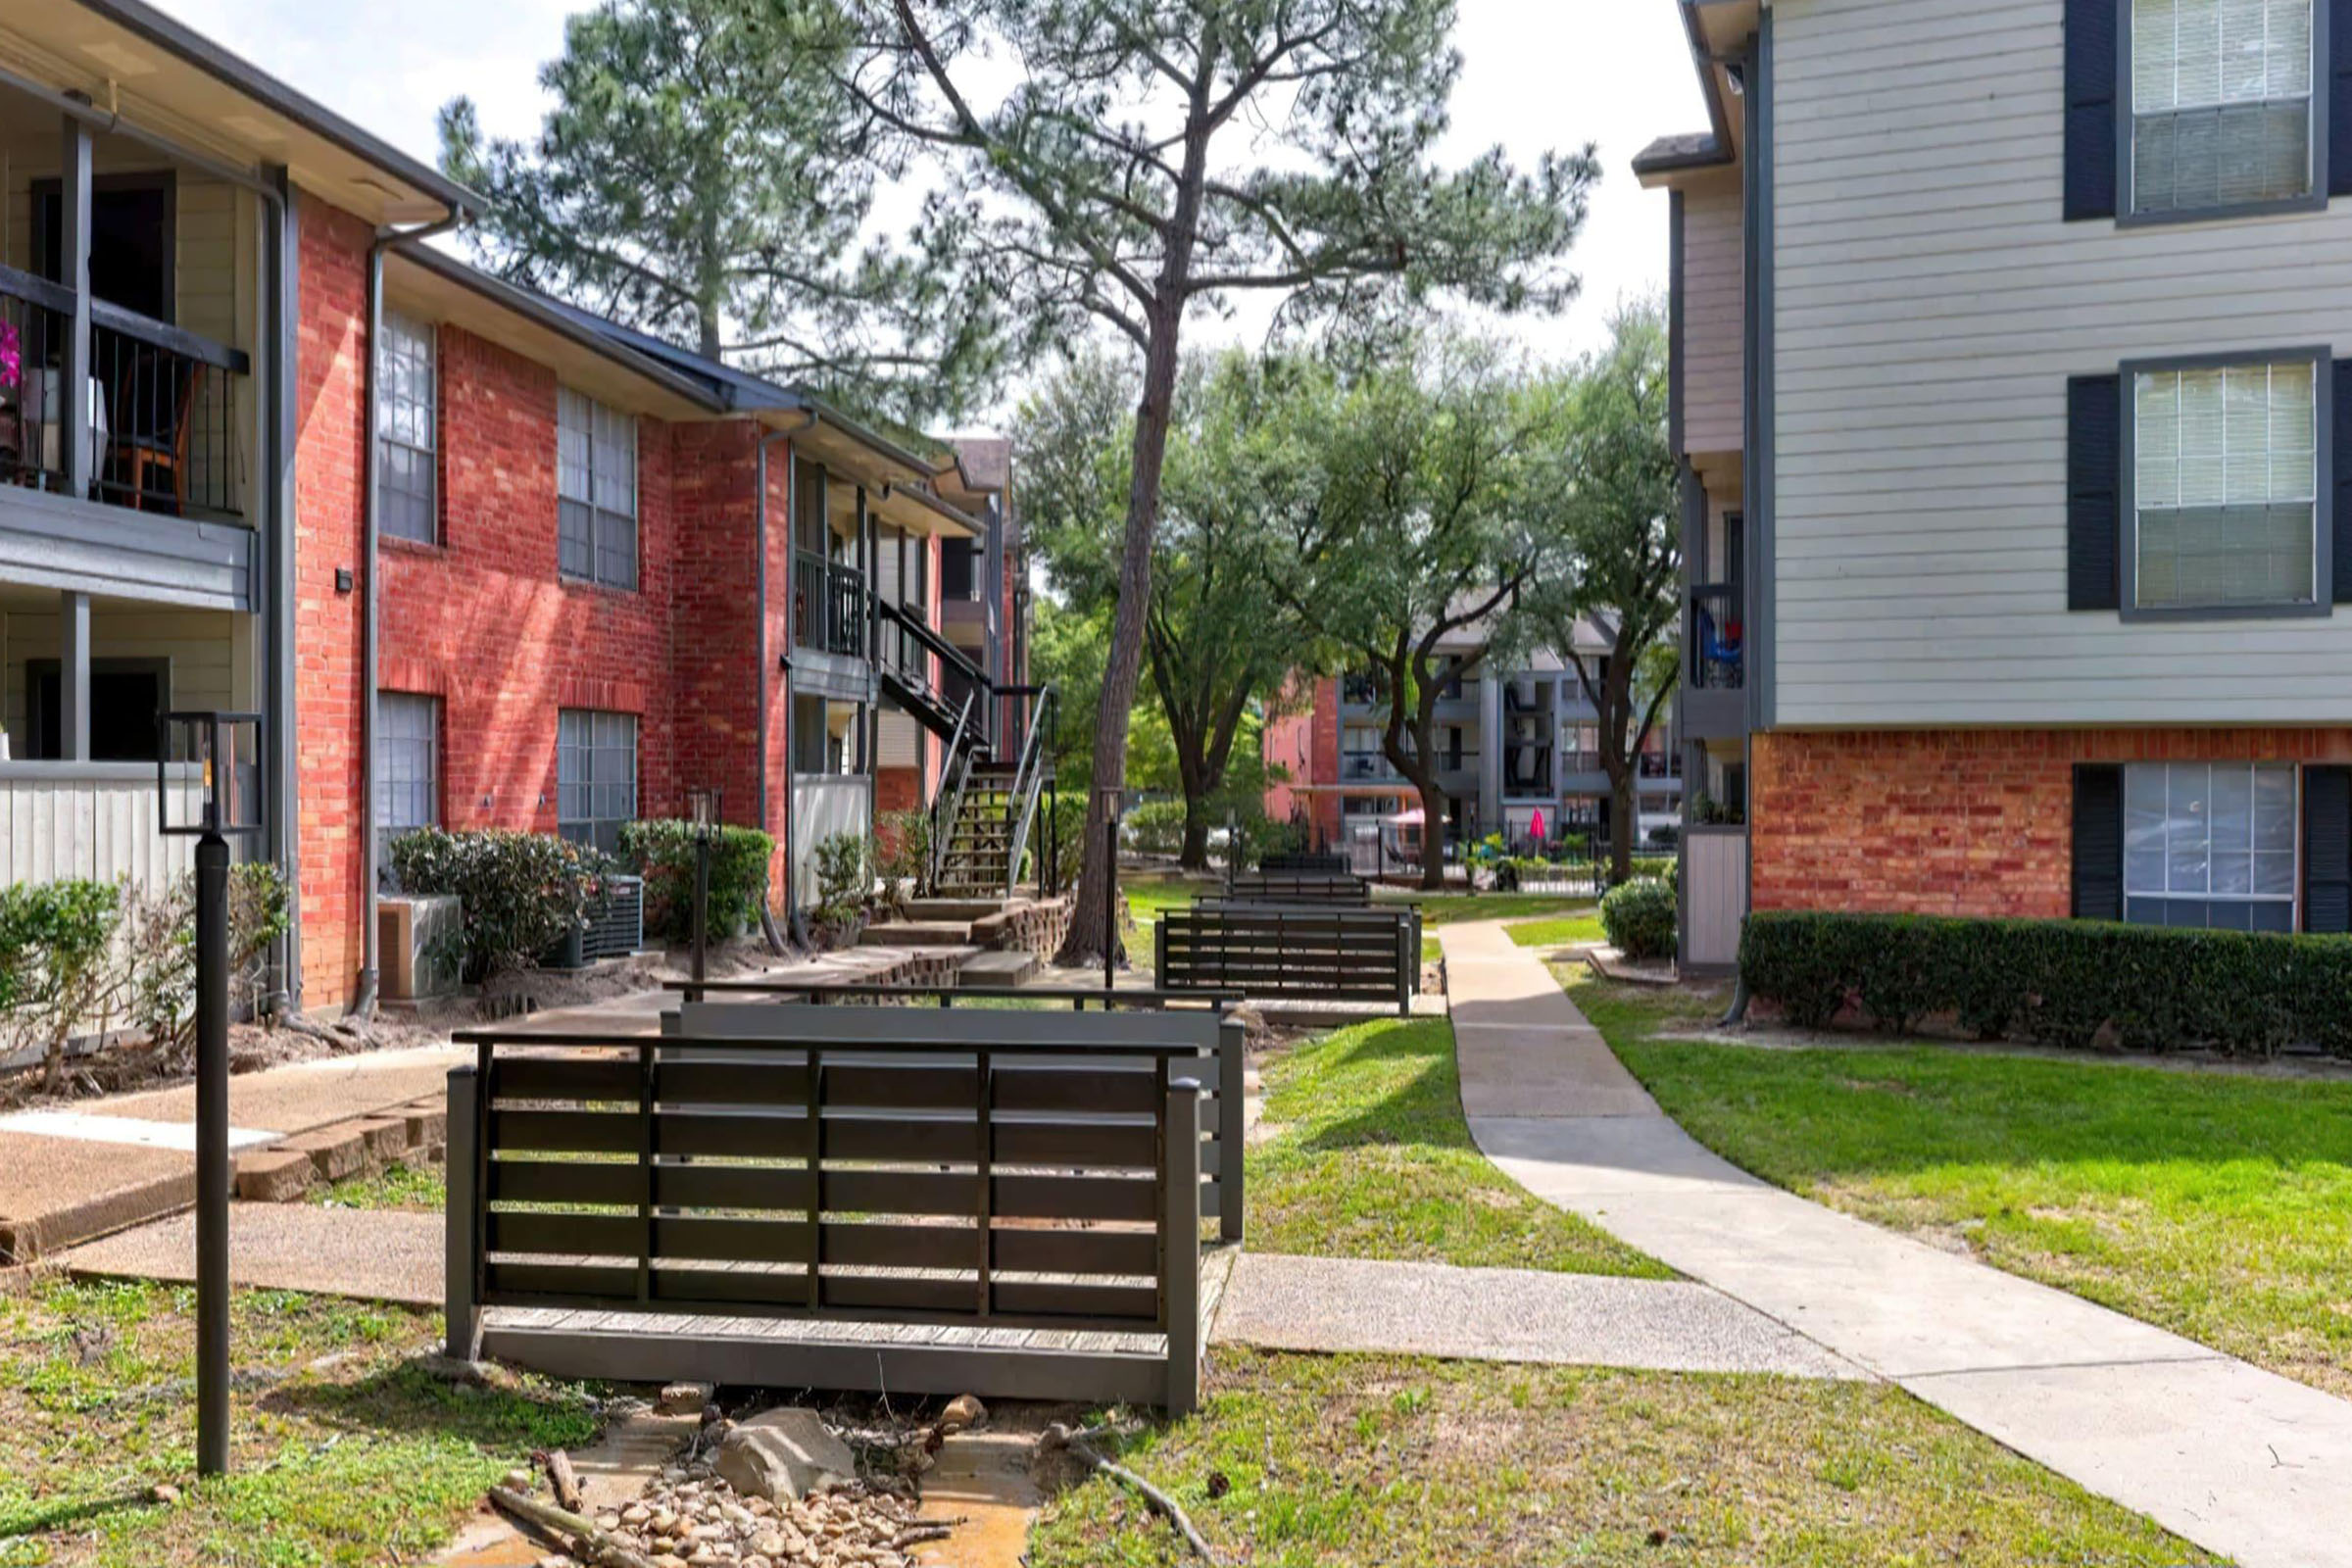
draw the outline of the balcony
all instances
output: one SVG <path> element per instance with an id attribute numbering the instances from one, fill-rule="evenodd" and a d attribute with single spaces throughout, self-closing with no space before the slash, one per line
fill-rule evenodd
<path id="1" fill-rule="evenodd" d="M 1386 782 L 1400 779 L 1399 773 L 1383 753 L 1355 751 L 1342 754 L 1340 781 L 1344 783 Z"/>
<path id="2" fill-rule="evenodd" d="M 1746 725 L 1744 665 L 1743 584 L 1736 582 L 1693 586 L 1690 591 L 1686 626 L 1686 669 L 1681 710 L 1684 732 L 1692 739 L 1731 738 L 1744 733 Z"/>
<path id="3" fill-rule="evenodd" d="M 869 612 L 864 574 L 855 567 L 808 551 L 796 552 L 794 570 L 794 618 L 796 646 L 833 656 L 858 659 L 865 658 Z"/>
<path id="4" fill-rule="evenodd" d="M 86 422 L 85 499 L 163 515 L 243 521 L 245 488 L 241 432 L 251 368 L 247 354 L 162 321 L 93 298 L 81 420 Z M 65 393 L 76 299 L 69 288 L 15 269 L 0 266 L 0 482 L 66 496 L 74 491 L 69 426 L 77 421 Z"/>

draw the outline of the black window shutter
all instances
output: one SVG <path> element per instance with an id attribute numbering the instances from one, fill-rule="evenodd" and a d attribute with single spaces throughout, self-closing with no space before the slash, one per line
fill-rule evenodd
<path id="1" fill-rule="evenodd" d="M 2352 604 L 2352 359 L 2333 362 L 2332 448 L 2333 487 L 2331 525 L 2332 572 L 2332 601 L 2337 604 Z"/>
<path id="2" fill-rule="evenodd" d="M 2121 525 L 2121 375 L 2071 377 L 2068 384 L 2068 607 L 2070 611 L 2112 611 L 2120 608 L 2119 560 Z"/>
<path id="3" fill-rule="evenodd" d="M 2116 0 L 2065 0 L 2065 147 L 2064 219 L 2071 220 L 2116 217 L 2118 204 L 2118 13 Z"/>
<path id="4" fill-rule="evenodd" d="M 2330 61 L 2327 73 L 2330 85 L 2329 105 L 2328 190 L 2331 195 L 2352 195 L 2352 0 L 2326 0 L 2329 5 Z"/>
<path id="5" fill-rule="evenodd" d="M 2352 766 L 2311 766 L 2304 771 L 2305 929 L 2312 933 L 2352 934 Z"/>
<path id="6" fill-rule="evenodd" d="M 2123 768 L 2115 764 L 2078 764 L 2074 770 L 2072 914 L 2077 919 L 2122 920 L 2124 912 L 2123 884 Z"/>

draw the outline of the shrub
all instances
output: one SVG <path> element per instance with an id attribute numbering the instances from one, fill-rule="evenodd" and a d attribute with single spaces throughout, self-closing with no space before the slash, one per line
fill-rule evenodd
<path id="1" fill-rule="evenodd" d="M 1599 906 L 1604 930 L 1611 945 L 1627 957 L 1640 961 L 1671 958 L 1676 951 L 1678 930 L 1676 892 L 1663 881 L 1644 879 L 1628 882 L 1606 894 Z"/>
<path id="2" fill-rule="evenodd" d="M 1774 1002 L 1799 1027 L 1825 1027 L 1851 1004 L 1882 1029 L 1907 1030 L 1931 1015 L 1947 1014 L 1982 1039 L 2020 1038 L 2050 1046 L 2086 1049 L 2108 1029 L 2126 1049 L 2151 1051 L 2206 1046 L 2229 1054 L 2268 1055 L 2290 1044 L 2315 1045 L 2340 1056 L 2352 1056 L 2352 941 L 2338 938 L 2155 928 L 2103 922 L 2000 920 L 1764 910 L 1748 917 L 1740 948 L 1741 972 L 1751 993 Z"/>
<path id="3" fill-rule="evenodd" d="M 118 997 L 131 1020 L 159 1047 L 183 1050 L 192 1044 L 195 981 L 194 876 L 182 875 L 160 893 L 132 894 L 125 903 L 117 979 L 110 995 Z M 278 865 L 255 860 L 232 866 L 229 883 L 229 998 L 233 1008 L 258 1010 L 268 980 L 265 962 L 269 946 L 286 932 L 289 920 L 288 888 Z"/>
<path id="4" fill-rule="evenodd" d="M 814 850 L 814 863 L 818 889 L 818 916 L 832 924 L 856 918 L 872 891 L 873 881 L 868 862 L 868 846 L 863 836 L 842 832 L 819 841 Z"/>
<path id="5" fill-rule="evenodd" d="M 47 1082 L 52 1090 L 63 1086 L 65 1047 L 74 1027 L 95 1012 L 109 985 L 110 952 L 122 918 L 122 890 L 119 884 L 71 879 L 41 884 L 14 884 L 0 890 L 0 1027 L 12 1048 L 36 1043 L 44 1052 Z"/>
<path id="6" fill-rule="evenodd" d="M 1182 853 L 1185 818 L 1184 803 L 1180 800 L 1154 800 L 1140 803 L 1129 808 L 1122 819 L 1122 837 L 1127 848 L 1139 855 L 1175 857 Z"/>
<path id="7" fill-rule="evenodd" d="M 692 905 L 697 856 L 693 823 L 679 818 L 625 822 L 620 831 L 621 856 L 644 880 L 647 926 L 671 941 L 692 938 Z M 764 897 L 775 842 L 769 834 L 751 827 L 722 826 L 711 850 L 709 920 L 712 939 L 722 939 L 754 928 Z"/>
<path id="8" fill-rule="evenodd" d="M 453 895 L 461 902 L 462 925 L 437 941 L 436 960 L 454 963 L 467 983 L 477 983 L 502 970 L 530 967 L 571 933 L 584 928 L 610 868 L 607 858 L 595 850 L 552 836 L 500 829 L 455 833 L 428 827 L 397 837 L 389 848 L 400 887 L 415 895 Z"/>
<path id="9" fill-rule="evenodd" d="M 868 854 L 885 901 L 895 910 L 903 910 L 912 894 L 921 889 L 930 872 L 933 840 L 931 816 L 922 810 L 907 810 L 883 814 Z"/>

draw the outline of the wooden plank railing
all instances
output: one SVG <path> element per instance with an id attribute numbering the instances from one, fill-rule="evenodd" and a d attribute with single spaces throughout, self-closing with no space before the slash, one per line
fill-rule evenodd
<path id="1" fill-rule="evenodd" d="M 1370 905 L 1370 884 L 1367 879 L 1345 872 L 1269 870 L 1261 868 L 1258 872 L 1238 874 L 1230 881 L 1226 896 L 1231 899 L 1275 903 L 1360 907 Z"/>
<path id="2" fill-rule="evenodd" d="M 1355 908 L 1202 899 L 1189 908 L 1162 913 L 1155 932 L 1155 975 L 1161 987 L 1177 991 L 1207 989 L 1241 992 L 1249 998 L 1335 1002 L 1375 1002 L 1393 1004 L 1400 1015 L 1409 1015 L 1420 978 L 1421 918 L 1417 907 L 1396 906 Z"/>
<path id="3" fill-rule="evenodd" d="M 1110 1400 L 1147 1395 L 1180 1412 L 1198 1401 L 1200 1224 L 1227 1199 L 1201 1172 L 1220 1169 L 1224 1129 L 1203 1138 L 1201 1102 L 1227 1033 L 1210 1012 L 1079 1014 L 842 1008 L 710 1002 L 683 1005 L 663 1035 L 466 1031 L 476 1063 L 452 1075 L 449 1329 L 453 1353 L 474 1353 L 485 1307 L 795 1321 L 790 1336 L 754 1339 L 738 1349 L 760 1383 L 919 1392 L 917 1384 L 1005 1395 L 1033 1388 L 1040 1344 L 1064 1334 L 1054 1396 Z M 666 1334 L 600 1342 L 610 1375 L 657 1380 L 683 1375 Z M 1156 1336 L 1164 1354 L 1085 1350 L 1080 1335 Z M 988 1335 L 941 1336 L 937 1329 L 1024 1331 L 1020 1356 L 995 1355 Z M 545 1342 L 566 1366 L 586 1351 L 559 1337 Z M 533 1344 L 528 1328 L 500 1342 L 506 1354 Z"/>

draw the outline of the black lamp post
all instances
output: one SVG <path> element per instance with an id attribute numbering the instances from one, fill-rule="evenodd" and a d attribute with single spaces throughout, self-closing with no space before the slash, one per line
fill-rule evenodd
<path id="1" fill-rule="evenodd" d="M 721 791 L 714 786 L 688 791 L 689 817 L 696 856 L 696 869 L 693 899 L 692 960 L 691 978 L 697 987 L 693 1000 L 703 1000 L 700 988 L 707 977 L 710 880 L 712 854 L 721 831 Z"/>
<path id="2" fill-rule="evenodd" d="M 228 1135 L 229 836 L 254 836 L 261 831 L 260 790 L 258 759 L 259 714 L 188 710 L 158 715 L 159 830 L 168 837 L 195 837 L 196 1063 L 197 1400 L 199 1474 L 225 1475 L 228 1463 L 229 1335 L 228 1202 L 230 1180 Z M 173 777 L 174 762 L 195 772 Z"/>
<path id="3" fill-rule="evenodd" d="M 1106 992 L 1115 988 L 1115 970 L 1119 952 L 1118 890 L 1118 856 L 1125 790 L 1117 785 L 1097 786 L 1097 794 L 1103 807 L 1107 883 L 1103 918 L 1103 950 L 1104 987 Z"/>

